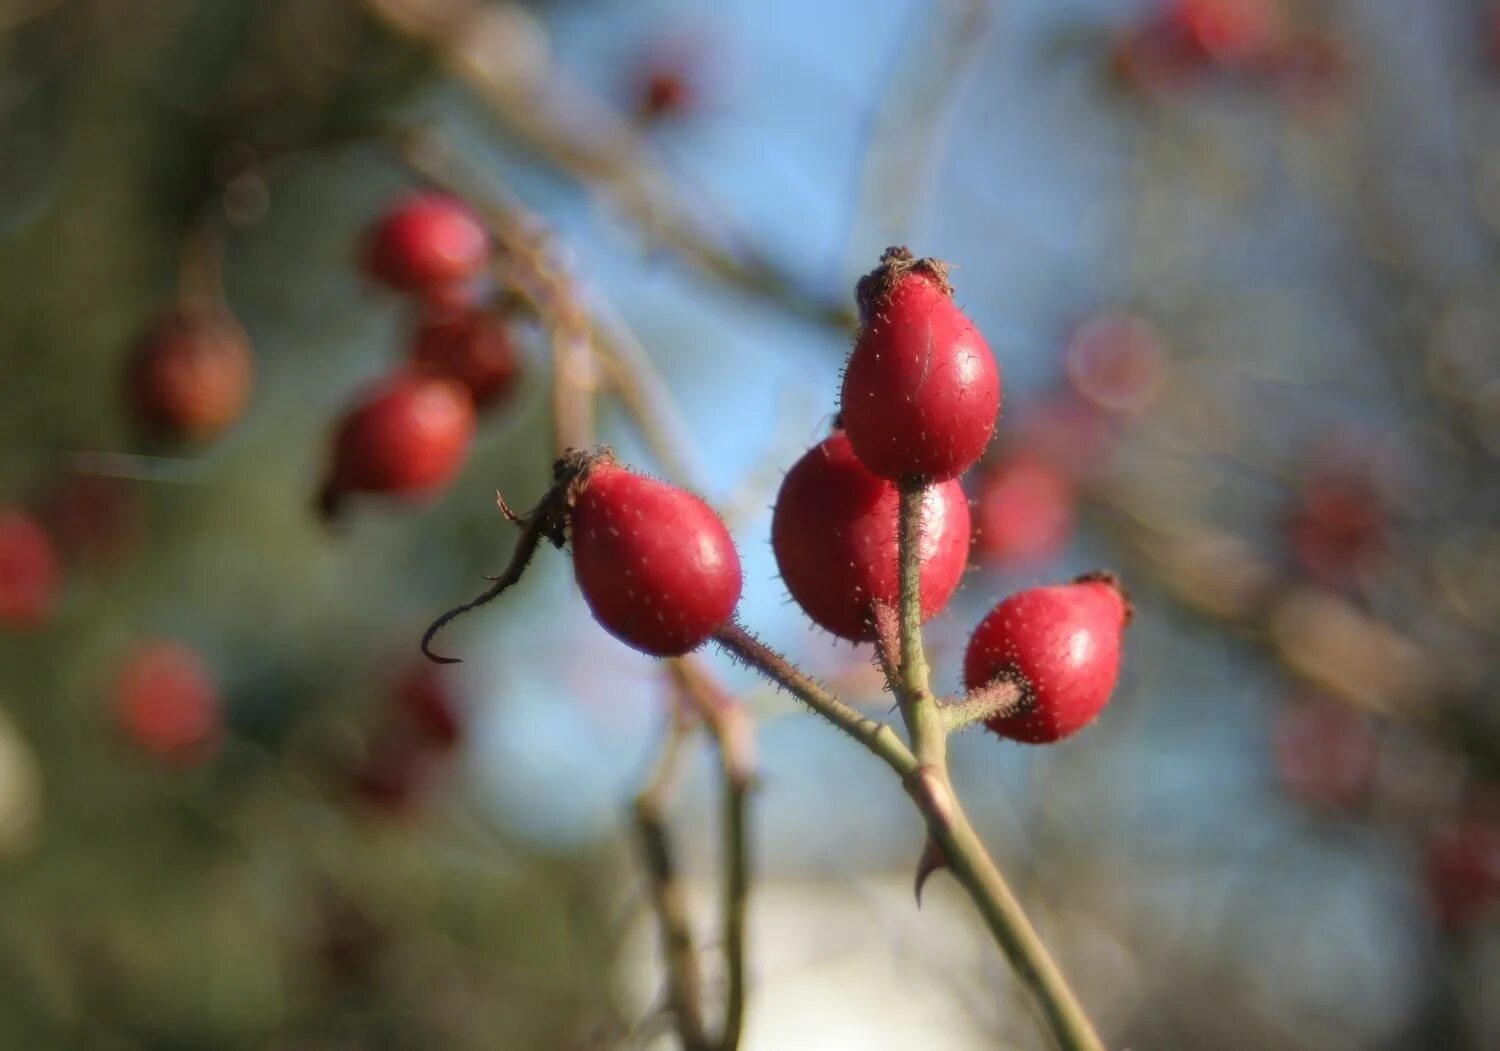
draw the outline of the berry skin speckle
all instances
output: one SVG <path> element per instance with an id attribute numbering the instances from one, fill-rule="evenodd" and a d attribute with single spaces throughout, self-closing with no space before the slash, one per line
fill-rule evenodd
<path id="1" fill-rule="evenodd" d="M 1025 688 L 1027 702 L 1020 712 L 987 723 L 996 734 L 1026 743 L 1051 743 L 1073 735 L 1093 721 L 1108 702 L 1119 672 L 1122 630 L 1130 618 L 1130 608 L 1115 578 L 1108 573 L 1087 574 L 1070 584 L 1029 588 L 1002 601 L 982 620 L 972 636 L 965 657 L 964 676 L 967 689 L 975 690 L 1002 676 L 1014 676 Z"/>

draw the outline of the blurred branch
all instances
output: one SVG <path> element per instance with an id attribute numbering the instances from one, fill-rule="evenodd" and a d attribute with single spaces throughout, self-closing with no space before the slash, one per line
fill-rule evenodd
<path id="1" fill-rule="evenodd" d="M 633 806 L 636 831 L 648 877 L 650 897 L 658 923 L 668 976 L 668 998 L 684 1051 L 710 1051 L 711 1047 L 703 1021 L 701 976 L 683 889 L 679 881 L 665 813 L 666 802 L 675 781 L 678 761 L 687 728 L 680 709 L 675 706 L 659 758 Z"/>
<path id="2" fill-rule="evenodd" d="M 751 861 L 747 822 L 748 798 L 754 786 L 755 763 L 753 730 L 747 711 L 715 682 L 698 660 L 688 657 L 669 662 L 668 668 L 688 703 L 694 708 L 715 740 L 719 753 L 723 798 L 723 933 L 727 983 L 724 1017 L 716 1045 L 717 1051 L 737 1051 L 742 1035 L 746 996 L 746 920 L 751 872 Z"/>
<path id="3" fill-rule="evenodd" d="M 618 207 L 649 239 L 661 242 L 690 264 L 725 284 L 753 293 L 796 315 L 837 328 L 851 328 L 855 317 L 848 304 L 820 299 L 808 293 L 801 280 L 727 231 L 717 231 L 683 204 L 687 193 L 657 163 L 628 121 L 566 78 L 548 59 L 543 29 L 522 9 L 514 4 L 481 4 L 469 0 L 364 0 L 365 8 L 386 27 L 433 50 L 441 66 L 482 100 L 502 123 L 539 155 L 591 188 L 603 188 Z"/>
<path id="4" fill-rule="evenodd" d="M 951 104 L 963 75 L 977 54 L 989 19 L 987 0 L 951 0 L 918 7 L 911 10 L 912 31 L 901 36 L 902 51 L 884 82 L 883 97 L 877 102 L 855 218 L 871 228 L 867 236 L 854 237 L 853 258 L 867 260 L 887 244 L 904 242 L 922 196 L 922 183 L 930 178 L 942 154 L 943 111 Z"/>

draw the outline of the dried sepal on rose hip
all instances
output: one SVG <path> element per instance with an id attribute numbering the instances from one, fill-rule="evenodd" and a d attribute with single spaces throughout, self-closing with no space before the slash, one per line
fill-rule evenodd
<path id="1" fill-rule="evenodd" d="M 593 616 L 609 633 L 632 648 L 652 656 L 678 656 L 697 648 L 731 619 L 741 591 L 742 577 L 738 555 L 727 529 L 711 508 L 696 496 L 670 484 L 640 475 L 616 463 L 609 448 L 587 452 L 571 451 L 554 464 L 554 485 L 533 511 L 518 516 L 501 502 L 502 512 L 523 530 L 510 564 L 483 595 L 442 615 L 428 630 L 421 644 L 426 655 L 442 663 L 452 659 L 436 657 L 428 647 L 436 632 L 455 617 L 493 599 L 518 581 L 542 539 L 572 550 L 576 581 Z"/>
<path id="2" fill-rule="evenodd" d="M 1001 387 L 998 366 L 983 336 L 954 303 L 945 265 L 936 260 L 915 258 L 906 248 L 894 247 L 886 250 L 878 267 L 859 281 L 857 292 L 861 323 L 842 383 L 841 420 L 856 455 L 871 472 L 890 481 L 939 481 L 957 477 L 977 461 L 992 437 L 1000 407 Z"/>
<path id="3" fill-rule="evenodd" d="M 325 520 L 336 520 L 350 494 L 382 494 L 416 500 L 430 496 L 451 481 L 465 459 L 475 426 L 474 406 L 466 387 L 446 377 L 400 372 L 378 382 L 364 392 L 356 405 L 340 420 L 336 428 L 330 466 L 319 496 L 318 507 Z"/>
<path id="4" fill-rule="evenodd" d="M 778 493 L 772 523 L 772 544 L 783 581 L 795 601 L 815 623 L 841 638 L 869 642 L 877 636 L 872 614 L 875 603 L 895 605 L 899 597 L 898 546 L 899 493 L 895 485 L 871 473 L 858 461 L 844 432 L 837 431 L 807 453 L 789 470 Z M 957 481 L 951 480 L 930 487 L 924 497 L 920 542 L 922 618 L 927 621 L 947 605 L 964 572 L 970 540 L 970 517 L 967 499 Z"/>
<path id="5" fill-rule="evenodd" d="M 1030 588 L 1012 595 L 995 606 L 974 631 L 965 655 L 964 674 L 966 688 L 975 692 L 1002 678 L 1019 683 L 1025 696 L 1019 710 L 986 723 L 996 734 L 1026 743 L 1051 743 L 1073 735 L 1093 721 L 1107 704 L 1118 677 L 1123 629 L 1131 618 L 1131 606 L 1113 573 L 1099 572 L 1083 575 L 1069 584 Z"/>

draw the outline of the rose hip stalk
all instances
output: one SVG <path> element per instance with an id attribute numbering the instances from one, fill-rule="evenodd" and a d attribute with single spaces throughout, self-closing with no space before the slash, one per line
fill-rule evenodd
<path id="1" fill-rule="evenodd" d="M 891 481 L 915 480 L 940 481 L 958 476 L 976 461 L 991 439 L 1000 407 L 1001 388 L 998 367 L 983 337 L 953 302 L 945 266 L 936 260 L 915 258 L 905 247 L 886 250 L 879 266 L 858 283 L 861 326 L 842 381 L 841 421 L 856 455 L 869 471 Z"/>
<path id="2" fill-rule="evenodd" d="M 428 630 L 422 641 L 423 653 L 444 664 L 452 659 L 434 656 L 428 647 L 437 631 L 455 617 L 491 600 L 519 580 L 542 538 L 559 547 L 571 545 L 577 583 L 595 619 L 612 635 L 638 651 L 655 656 L 677 656 L 695 649 L 731 619 L 743 583 L 738 555 L 724 524 L 701 499 L 672 485 L 639 475 L 617 464 L 608 448 L 589 453 L 571 452 L 556 462 L 554 486 L 532 512 L 519 517 L 501 502 L 501 511 L 523 530 L 509 567 L 482 596 L 441 616 Z"/>
<path id="3" fill-rule="evenodd" d="M 899 592 L 897 543 L 899 495 L 895 485 L 872 474 L 857 459 L 844 432 L 836 432 L 799 459 L 784 479 L 776 502 L 772 526 L 772 544 L 786 589 L 814 622 L 837 636 L 856 641 L 871 641 L 877 636 L 872 617 L 875 602 L 895 606 Z M 927 621 L 944 607 L 959 583 L 965 566 L 970 537 L 970 517 L 966 497 L 956 480 L 931 487 L 924 496 L 921 537 L 922 618 Z"/>

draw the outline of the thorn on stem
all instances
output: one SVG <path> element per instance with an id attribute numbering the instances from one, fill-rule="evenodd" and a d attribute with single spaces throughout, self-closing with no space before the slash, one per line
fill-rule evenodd
<path id="1" fill-rule="evenodd" d="M 917 865 L 914 884 L 914 892 L 917 905 L 921 907 L 923 890 L 926 882 L 934 872 L 951 868 L 947 857 L 941 846 L 930 835 L 926 838 L 923 850 Z"/>

